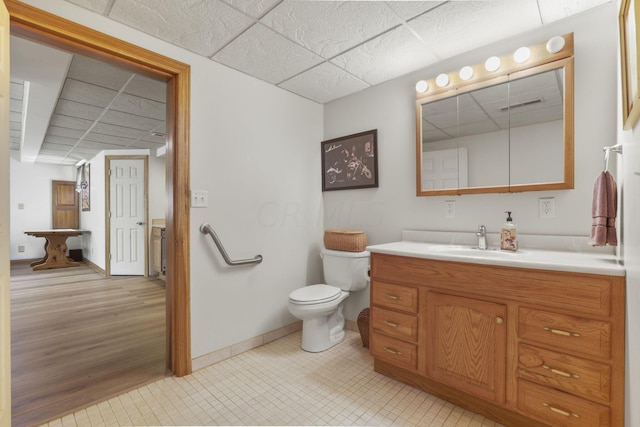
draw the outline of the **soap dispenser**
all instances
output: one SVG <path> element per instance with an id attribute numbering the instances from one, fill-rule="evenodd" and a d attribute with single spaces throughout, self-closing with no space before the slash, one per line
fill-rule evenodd
<path id="1" fill-rule="evenodd" d="M 517 243 L 517 234 L 516 227 L 511 216 L 511 212 L 507 210 L 507 217 L 506 221 L 501 230 L 500 239 L 500 248 L 503 250 L 516 251 L 518 246 Z"/>

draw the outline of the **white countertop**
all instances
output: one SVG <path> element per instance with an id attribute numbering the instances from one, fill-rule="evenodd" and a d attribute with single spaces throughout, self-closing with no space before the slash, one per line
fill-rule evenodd
<path id="1" fill-rule="evenodd" d="M 470 245 L 459 245 L 406 240 L 396 242 L 367 246 L 367 250 L 373 253 L 378 253 L 411 257 L 492 265 L 583 273 L 619 276 L 625 276 L 625 271 L 615 255 L 610 253 L 533 249 L 522 248 L 516 252 L 504 251 L 494 248 L 483 250 L 477 249 Z"/>

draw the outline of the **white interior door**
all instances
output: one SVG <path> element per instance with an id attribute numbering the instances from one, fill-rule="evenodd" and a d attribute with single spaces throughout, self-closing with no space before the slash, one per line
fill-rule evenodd
<path id="1" fill-rule="evenodd" d="M 10 103 L 9 34 L 9 15 L 5 5 L 1 1 L 0 6 L 0 164 L 0 200 L 4 207 L 0 211 L 0 426 L 5 427 L 11 426 L 11 379 L 10 374 L 11 370 L 10 351 L 10 275 L 9 230 L 9 209 L 7 208 L 9 199 L 9 113 Z"/>
<path id="2" fill-rule="evenodd" d="M 144 159 L 111 159 L 109 172 L 110 198 L 110 275 L 145 275 L 146 259 L 146 230 L 147 214 L 146 210 L 145 165 Z"/>
<path id="3" fill-rule="evenodd" d="M 458 148 L 456 149 L 451 149 L 432 151 L 427 151 L 422 153 L 422 191 L 429 190 L 459 188 L 468 187 L 468 179 L 467 152 L 466 148 Z"/>

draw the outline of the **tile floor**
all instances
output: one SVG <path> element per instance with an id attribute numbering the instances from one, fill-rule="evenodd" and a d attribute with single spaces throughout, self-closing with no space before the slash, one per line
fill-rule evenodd
<path id="1" fill-rule="evenodd" d="M 180 378 L 169 377 L 48 423 L 48 427 L 69 426 L 178 425 L 318 425 L 414 426 L 500 427 L 501 425 L 469 411 L 374 372 L 372 358 L 362 344 L 358 333 L 349 331 L 344 342 L 323 353 L 307 353 L 300 349 L 300 331 L 195 372 L 191 375 Z"/>

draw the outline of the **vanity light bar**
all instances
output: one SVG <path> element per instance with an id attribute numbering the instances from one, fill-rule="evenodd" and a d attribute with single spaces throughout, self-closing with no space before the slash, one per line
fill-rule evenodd
<path id="1" fill-rule="evenodd" d="M 517 49 L 516 53 L 500 56 L 493 56 L 483 63 L 472 66 L 464 66 L 458 72 L 442 73 L 435 78 L 422 80 L 416 84 L 416 99 L 419 100 L 444 93 L 451 90 L 456 90 L 468 85 L 503 76 L 507 76 L 512 73 L 573 56 L 573 32 L 560 36 L 555 36 L 544 42 L 531 46 L 524 46 Z"/>

